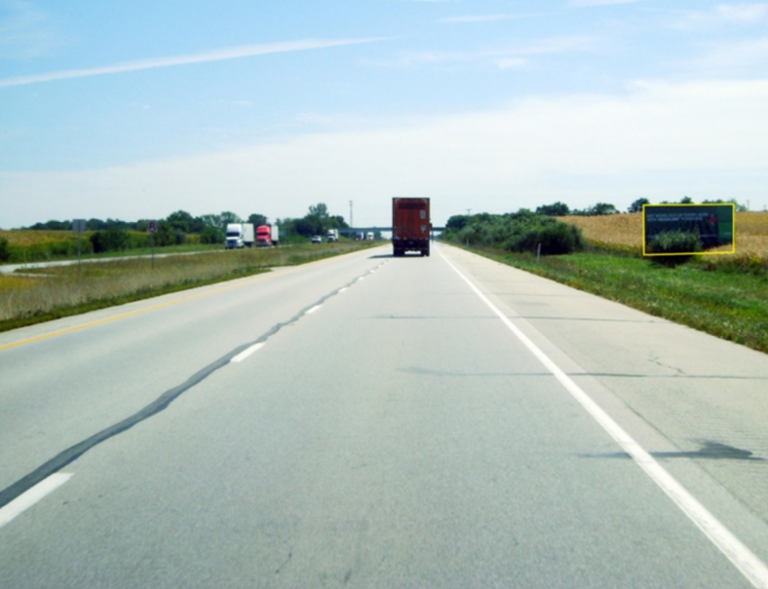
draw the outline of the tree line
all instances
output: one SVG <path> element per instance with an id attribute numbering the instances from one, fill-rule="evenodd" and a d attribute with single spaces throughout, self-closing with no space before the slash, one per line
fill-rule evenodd
<path id="1" fill-rule="evenodd" d="M 598 203 L 592 206 L 581 209 L 572 209 L 566 204 L 559 201 L 553 204 L 538 206 L 534 213 L 556 217 L 573 215 L 574 216 L 594 216 L 618 214 L 621 212 L 612 204 L 608 203 Z M 652 203 L 646 198 L 637 198 L 627 209 L 627 213 L 637 213 L 642 212 L 643 205 Z M 748 211 L 747 207 L 738 203 L 735 198 L 726 200 L 705 200 L 697 204 L 705 204 L 729 202 L 735 204 L 737 211 Z M 675 203 L 665 200 L 655 204 L 694 204 L 693 198 L 685 196 L 677 203 Z"/>
<path id="2" fill-rule="evenodd" d="M 188 243 L 223 244 L 227 224 L 247 222 L 256 226 L 268 224 L 270 218 L 257 212 L 243 218 L 231 211 L 195 216 L 184 210 L 179 210 L 157 221 L 157 230 L 154 235 L 154 244 L 159 247 Z M 127 221 L 109 218 L 105 219 L 92 218 L 86 220 L 85 227 L 88 232 L 89 250 L 95 253 L 141 248 L 149 245 L 149 236 L 146 232 L 150 220 Z M 308 214 L 299 218 L 275 219 L 283 242 L 299 242 L 316 235 L 324 235 L 330 229 L 343 229 L 349 227 L 342 215 L 331 215 L 325 202 L 309 206 Z M 72 231 L 72 221 L 49 220 L 23 228 L 29 230 Z"/>

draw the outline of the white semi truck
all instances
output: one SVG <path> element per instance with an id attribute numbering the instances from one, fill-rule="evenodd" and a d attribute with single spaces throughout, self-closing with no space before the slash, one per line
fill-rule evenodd
<path id="1" fill-rule="evenodd" d="M 338 242 L 339 238 L 339 233 L 338 229 L 330 229 L 327 231 L 326 240 L 329 243 L 334 242 Z"/>
<path id="2" fill-rule="evenodd" d="M 229 223 L 226 228 L 225 249 L 232 249 L 248 247 L 252 247 L 255 241 L 253 224 L 247 223 Z"/>

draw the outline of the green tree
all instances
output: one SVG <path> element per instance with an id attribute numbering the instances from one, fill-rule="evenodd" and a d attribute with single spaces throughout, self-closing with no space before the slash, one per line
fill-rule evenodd
<path id="1" fill-rule="evenodd" d="M 643 205 L 650 204 L 650 201 L 646 198 L 639 198 L 632 203 L 628 209 L 628 213 L 633 213 L 642 212 Z"/>
<path id="2" fill-rule="evenodd" d="M 261 214 L 254 213 L 249 216 L 247 222 L 252 224 L 256 227 L 268 224 L 267 223 L 267 217 Z"/>
<path id="3" fill-rule="evenodd" d="M 692 198 L 688 196 L 684 196 L 680 201 L 680 204 L 691 204 L 693 203 L 693 199 Z"/>
<path id="4" fill-rule="evenodd" d="M 206 214 L 199 217 L 204 226 L 207 227 L 222 228 L 223 224 L 220 215 L 212 214 Z"/>
<path id="5" fill-rule="evenodd" d="M 192 226 L 194 223 L 194 219 L 191 214 L 183 210 L 179 210 L 169 215 L 166 220 L 171 226 L 174 231 L 175 232 L 179 231 L 186 234 L 192 232 Z"/>
<path id="6" fill-rule="evenodd" d="M 564 216 L 569 215 L 570 209 L 567 204 L 558 201 L 550 205 L 543 205 L 536 208 L 536 214 L 551 216 L 555 217 L 560 216 Z"/>
<path id="7" fill-rule="evenodd" d="M 334 216 L 330 216 L 328 220 L 328 228 L 343 229 L 349 228 L 349 226 L 342 215 L 336 215 Z"/>
<path id="8" fill-rule="evenodd" d="M 204 244 L 209 244 L 224 243 L 224 231 L 219 227 L 205 226 L 200 233 L 200 242 Z"/>
<path id="9" fill-rule="evenodd" d="M 294 226 L 297 233 L 305 237 L 310 237 L 314 235 L 322 235 L 323 231 L 323 225 L 321 220 L 316 216 L 312 215 L 308 215 L 300 219 L 295 219 Z"/>
<path id="10" fill-rule="evenodd" d="M 598 203 L 593 206 L 585 209 L 572 211 L 572 215 L 591 216 L 598 216 L 603 215 L 618 214 L 619 212 L 613 204 L 605 203 Z"/>
<path id="11" fill-rule="evenodd" d="M 39 222 L 27 228 L 33 230 L 71 230 L 71 221 L 64 221 L 50 220 L 44 223 Z"/>
<path id="12" fill-rule="evenodd" d="M 315 205 L 310 205 L 309 210 L 308 216 L 314 216 L 318 218 L 321 222 L 326 220 L 329 215 L 327 205 L 323 203 L 318 203 Z"/>
<path id="13" fill-rule="evenodd" d="M 243 221 L 238 215 L 230 211 L 224 211 L 219 215 L 222 228 L 226 226 L 227 224 L 232 223 L 242 223 Z"/>
<path id="14" fill-rule="evenodd" d="M 605 215 L 618 214 L 619 212 L 613 204 L 605 203 L 597 203 L 592 209 L 592 215 Z"/>
<path id="15" fill-rule="evenodd" d="M 470 221 L 471 217 L 467 215 L 452 215 L 448 220 L 446 224 L 446 229 L 457 230 L 457 231 L 461 229 Z"/>
<path id="16" fill-rule="evenodd" d="M 92 218 L 86 221 L 86 230 L 99 230 L 107 228 L 106 223 L 100 219 Z"/>
<path id="17" fill-rule="evenodd" d="M 162 220 L 158 222 L 158 229 L 155 235 L 155 243 L 159 246 L 179 245 L 186 242 L 186 234 L 182 231 L 173 227 L 173 225 L 166 220 Z"/>

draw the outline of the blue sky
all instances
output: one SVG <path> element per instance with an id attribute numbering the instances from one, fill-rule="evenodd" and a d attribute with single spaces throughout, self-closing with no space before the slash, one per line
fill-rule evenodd
<path id="1" fill-rule="evenodd" d="M 350 0 L 261 2 L 184 0 L 115 2 L 0 0 L 0 228 L 18 227 L 39 221 L 78 217 L 161 218 L 180 208 L 196 215 L 231 210 L 243 216 L 258 212 L 273 218 L 304 215 L 311 203 L 326 202 L 332 213 L 347 216 L 353 199 L 355 224 L 388 226 L 391 196 L 430 196 L 436 225 L 466 210 L 504 212 L 561 200 L 576 208 L 607 201 L 624 210 L 637 197 L 659 200 L 735 198 L 759 211 L 768 205 L 768 2 L 731 3 L 593 0 L 532 1 L 468 0 Z"/>

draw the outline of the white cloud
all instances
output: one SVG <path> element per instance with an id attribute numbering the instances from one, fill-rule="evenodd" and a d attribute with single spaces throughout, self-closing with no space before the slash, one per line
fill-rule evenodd
<path id="1" fill-rule="evenodd" d="M 31 3 L 17 0 L 0 0 L 0 12 L 6 12 L 7 16 L 0 21 L 0 57 L 16 59 L 27 59 L 46 54 L 60 43 L 46 14 L 34 7 Z"/>
<path id="2" fill-rule="evenodd" d="M 465 208 L 500 212 L 561 200 L 579 208 L 601 200 L 625 207 L 638 196 L 677 200 L 687 193 L 697 198 L 733 197 L 763 208 L 768 177 L 764 142 L 768 134 L 768 80 L 755 81 L 670 83 L 652 82 L 634 84 L 624 96 L 578 95 L 562 98 L 530 97 L 500 110 L 421 119 L 413 123 L 301 135 L 275 143 L 197 157 L 78 172 L 0 173 L 0 200 L 6 204 L 3 223 L 27 224 L 46 218 L 70 218 L 74 216 L 136 218 L 165 215 L 180 208 L 199 214 L 228 208 L 244 215 L 257 210 L 271 217 L 303 215 L 311 202 L 326 202 L 333 211 L 345 212 L 348 200 L 354 200 L 357 223 L 388 225 L 388 199 L 394 195 L 421 195 L 434 197 L 436 223 Z"/>
<path id="3" fill-rule="evenodd" d="M 530 59 L 525 59 L 521 56 L 566 53 L 588 51 L 595 46 L 597 39 L 586 37 L 554 37 L 541 39 L 523 44 L 461 52 L 426 51 L 405 53 L 397 58 L 390 60 L 368 61 L 373 65 L 395 67 L 413 67 L 426 64 L 433 64 L 437 65 L 481 62 L 494 64 L 503 69 L 517 69 L 530 63 Z"/>
<path id="4" fill-rule="evenodd" d="M 381 38 L 370 38 L 368 39 L 348 39 L 326 40 L 309 39 L 296 41 L 269 44 L 241 46 L 219 49 L 201 53 L 179 56 L 154 58 L 85 69 L 69 70 L 9 78 L 0 79 L 0 87 L 17 86 L 59 80 L 150 69 L 240 58 L 265 54 L 309 50 L 385 40 Z"/>
<path id="5" fill-rule="evenodd" d="M 571 0 L 569 5 L 576 7 L 581 7 L 600 6 L 611 5 L 626 4 L 638 2 L 644 0 Z"/>
<path id="6" fill-rule="evenodd" d="M 534 18 L 554 15 L 559 13 L 530 13 L 528 14 L 497 14 L 475 15 L 467 15 L 442 18 L 438 20 L 439 23 L 452 24 L 479 23 L 511 20 L 515 20 L 529 18 Z"/>
<path id="7" fill-rule="evenodd" d="M 673 28 L 689 29 L 702 28 L 709 28 L 714 26 L 733 25 L 749 25 L 761 23 L 768 17 L 768 3 L 753 3 L 745 4 L 720 4 L 706 11 L 691 11 L 684 13 L 683 17 L 672 22 L 669 26 Z"/>
<path id="8" fill-rule="evenodd" d="M 504 14 L 493 14 L 489 15 L 467 15 L 463 16 L 447 17 L 439 19 L 438 22 L 443 23 L 465 23 L 488 22 L 513 19 L 516 15 Z"/>
<path id="9" fill-rule="evenodd" d="M 565 53 L 584 51 L 591 49 L 597 40 L 591 37 L 569 36 L 571 37 L 554 37 L 541 39 L 527 44 L 515 47 L 507 49 L 515 54 L 522 55 Z"/>
<path id="10" fill-rule="evenodd" d="M 253 102 L 249 100 L 217 100 L 210 103 L 215 104 L 221 106 L 226 106 L 242 108 L 253 108 Z"/>
<path id="11" fill-rule="evenodd" d="M 768 12 L 768 4 L 764 3 L 754 3 L 752 4 L 736 4 L 732 5 L 724 4 L 718 5 L 715 10 L 718 15 L 723 19 L 728 21 L 750 23 L 759 22 L 765 19 Z"/>
<path id="12" fill-rule="evenodd" d="M 499 68 L 504 70 L 511 69 L 521 69 L 525 68 L 528 64 L 528 60 L 518 57 L 509 57 L 505 58 L 500 58 L 495 60 L 494 62 Z"/>
<path id="13" fill-rule="evenodd" d="M 726 43 L 718 43 L 710 45 L 703 56 L 685 65 L 700 75 L 727 77 L 734 77 L 763 76 L 766 70 L 765 66 L 768 62 L 768 37 Z"/>
<path id="14" fill-rule="evenodd" d="M 391 59 L 370 60 L 372 59 L 364 60 L 364 63 L 376 66 L 406 68 L 414 67 L 426 64 L 437 65 L 453 63 L 473 61 L 480 55 L 476 52 L 456 52 L 434 51 L 413 51 L 411 52 L 403 52 L 398 56 Z"/>

